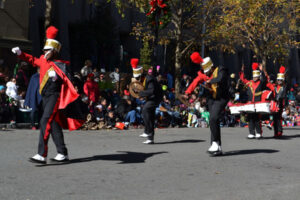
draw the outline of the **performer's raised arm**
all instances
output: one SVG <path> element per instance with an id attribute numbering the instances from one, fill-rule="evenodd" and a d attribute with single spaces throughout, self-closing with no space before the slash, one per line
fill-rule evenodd
<path id="1" fill-rule="evenodd" d="M 12 52 L 15 54 L 22 60 L 29 63 L 30 64 L 35 67 L 39 67 L 40 63 L 41 65 L 40 59 L 33 56 L 29 54 L 22 52 L 20 48 L 18 47 L 14 47 L 13 49 L 12 47 Z"/>
<path id="2" fill-rule="evenodd" d="M 208 80 L 209 78 L 204 74 L 200 71 L 199 70 L 198 75 L 189 86 L 185 92 L 185 94 L 191 94 L 200 82 L 201 83 L 202 83 Z"/>
<path id="3" fill-rule="evenodd" d="M 244 66 L 243 64 L 240 74 L 239 72 L 240 78 L 240 80 L 245 84 L 246 84 L 250 81 L 244 77 Z"/>
<path id="4" fill-rule="evenodd" d="M 200 71 L 198 71 L 198 75 L 189 86 L 185 92 L 185 94 L 191 94 L 200 82 L 201 83 L 202 83 L 209 79 L 205 74 Z M 203 63 L 203 59 L 202 58 L 198 52 L 193 52 L 195 53 L 192 53 L 190 57 L 192 62 L 201 66 L 201 63 Z"/>

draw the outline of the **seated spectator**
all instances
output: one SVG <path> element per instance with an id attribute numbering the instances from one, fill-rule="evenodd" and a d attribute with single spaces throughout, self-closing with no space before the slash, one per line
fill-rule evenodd
<path id="1" fill-rule="evenodd" d="M 156 116 L 158 117 L 160 124 L 160 126 L 167 127 L 170 125 L 173 127 L 182 125 L 181 124 L 181 119 L 180 112 L 179 112 L 172 107 L 171 102 L 167 96 L 165 95 L 163 96 L 163 100 L 156 109 Z"/>
<path id="2" fill-rule="evenodd" d="M 110 129 L 115 128 L 116 123 L 116 119 L 113 111 L 111 110 L 107 113 L 106 118 L 106 128 Z"/>
<path id="3" fill-rule="evenodd" d="M 188 109 L 188 116 L 187 127 L 198 127 L 199 125 L 198 117 L 199 115 L 198 111 L 195 109 L 195 105 L 194 103 L 190 103 L 190 107 Z"/>
<path id="4" fill-rule="evenodd" d="M 292 99 L 289 103 L 289 105 L 290 111 L 292 115 L 297 115 L 298 114 L 295 101 L 293 100 Z"/>
<path id="5" fill-rule="evenodd" d="M 103 106 L 100 104 L 99 104 L 95 106 L 94 115 L 95 118 L 97 123 L 102 122 L 100 121 L 104 122 L 105 118 L 105 114 L 103 110 Z"/>
<path id="6" fill-rule="evenodd" d="M 113 90 L 112 92 L 111 99 L 111 103 L 114 108 L 117 103 L 117 101 L 118 103 L 121 98 L 118 93 L 117 90 Z"/>
<path id="7" fill-rule="evenodd" d="M 117 103 L 116 108 L 115 110 L 116 114 L 120 120 L 121 121 L 129 122 L 129 126 L 133 127 L 137 127 L 137 123 L 141 123 L 141 117 L 140 113 L 136 110 L 136 105 L 135 101 L 131 101 L 133 100 L 129 97 L 130 96 L 124 95 L 122 99 Z"/>
<path id="8" fill-rule="evenodd" d="M 282 117 L 285 125 L 288 126 L 294 126 L 294 119 L 295 121 L 294 114 L 293 116 L 290 110 L 290 107 L 287 106 L 282 113 Z"/>

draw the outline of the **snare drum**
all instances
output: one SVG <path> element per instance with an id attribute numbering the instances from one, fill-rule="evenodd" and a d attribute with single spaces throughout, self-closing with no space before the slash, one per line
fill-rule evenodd
<path id="1" fill-rule="evenodd" d="M 270 113 L 270 103 L 268 102 L 259 102 L 255 103 L 255 110 L 257 113 L 268 114 Z"/>
<path id="2" fill-rule="evenodd" d="M 239 115 L 242 107 L 241 104 L 234 104 L 230 106 L 229 105 L 230 113 L 233 115 Z"/>
<path id="3" fill-rule="evenodd" d="M 247 103 L 245 104 L 244 104 L 240 107 L 242 107 L 240 111 L 240 112 L 253 113 L 255 112 L 255 105 L 252 103 Z"/>

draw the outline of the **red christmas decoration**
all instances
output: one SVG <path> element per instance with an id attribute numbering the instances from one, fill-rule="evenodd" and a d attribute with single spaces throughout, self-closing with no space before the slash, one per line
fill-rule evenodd
<path id="1" fill-rule="evenodd" d="M 151 9 L 150 10 L 146 15 L 147 16 L 151 15 L 157 8 L 157 7 L 163 9 L 167 7 L 167 4 L 164 3 L 164 0 L 151 0 L 149 4 L 151 5 Z"/>

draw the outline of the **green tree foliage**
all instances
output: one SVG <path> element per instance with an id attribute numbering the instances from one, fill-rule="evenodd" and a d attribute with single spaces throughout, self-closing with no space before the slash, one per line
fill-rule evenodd
<path id="1" fill-rule="evenodd" d="M 218 2 L 219 12 L 217 13 L 218 17 L 208 28 L 209 30 L 209 36 L 214 45 L 211 46 L 234 53 L 237 47 L 241 46 L 252 50 L 256 56 L 258 58 L 262 60 L 264 67 L 266 63 L 266 59 L 274 58 L 281 59 L 288 56 L 290 48 L 298 45 L 295 39 L 298 32 L 299 35 L 299 26 L 297 26 L 297 20 L 299 24 L 299 1 L 290 0 L 221 0 Z"/>
<path id="2" fill-rule="evenodd" d="M 144 41 L 143 43 L 143 47 L 144 48 L 140 49 L 140 63 L 143 67 L 144 70 L 148 70 L 149 69 L 151 65 L 151 61 L 153 50 L 150 46 L 148 41 Z"/>
<path id="3" fill-rule="evenodd" d="M 153 2 L 149 0 L 107 0 L 110 1 L 114 1 L 116 6 L 118 7 L 121 13 L 125 9 L 131 7 L 136 7 L 138 10 L 146 15 L 148 14 L 149 19 L 146 23 L 140 22 L 133 28 L 133 32 L 136 37 L 143 40 L 147 38 L 154 44 L 153 49 L 158 44 L 167 44 L 172 40 L 175 44 L 175 59 L 175 89 L 178 93 L 180 84 L 181 72 L 181 68 L 189 55 L 188 53 L 192 46 L 199 46 L 203 33 L 202 29 L 204 23 L 210 23 L 207 21 L 214 16 L 211 16 L 212 12 L 215 8 L 215 1 L 183 0 L 174 0 L 162 1 L 166 3 L 167 9 L 163 10 L 163 14 L 159 9 L 149 15 L 152 7 L 149 3 Z M 159 16 L 155 16 L 155 14 L 159 14 Z M 205 16 L 209 16 L 211 17 L 203 17 Z"/>

